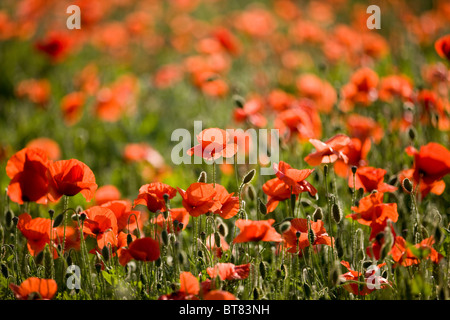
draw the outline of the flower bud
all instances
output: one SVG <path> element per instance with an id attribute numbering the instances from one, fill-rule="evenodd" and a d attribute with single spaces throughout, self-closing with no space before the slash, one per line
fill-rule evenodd
<path id="1" fill-rule="evenodd" d="M 207 183 L 207 173 L 204 171 L 202 171 L 199 176 L 198 181 L 199 182 L 203 183 Z"/>
<path id="2" fill-rule="evenodd" d="M 323 212 L 322 208 L 318 207 L 317 207 L 314 212 L 313 215 L 313 219 L 315 222 L 319 220 L 322 220 L 323 218 Z"/>
<path id="3" fill-rule="evenodd" d="M 413 187 L 412 182 L 407 178 L 405 178 L 402 183 L 402 185 L 405 191 L 408 191 L 406 192 L 411 193 L 413 189 Z"/>
<path id="4" fill-rule="evenodd" d="M 265 204 L 264 204 L 260 198 L 258 198 L 258 204 L 259 212 L 264 215 L 268 214 L 267 213 L 267 208 Z"/>
<path id="5" fill-rule="evenodd" d="M 242 182 L 243 184 L 247 184 L 254 178 L 256 171 L 257 170 L 253 169 L 249 171 L 244 177 Z"/>
<path id="6" fill-rule="evenodd" d="M 342 218 L 342 212 L 338 204 L 334 203 L 332 207 L 332 210 L 333 218 L 337 224 L 339 224 Z"/>

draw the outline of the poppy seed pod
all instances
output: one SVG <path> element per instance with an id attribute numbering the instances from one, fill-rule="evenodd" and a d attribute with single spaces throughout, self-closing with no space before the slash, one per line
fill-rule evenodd
<path id="1" fill-rule="evenodd" d="M 352 166 L 351 169 L 352 173 L 355 174 L 356 174 L 357 170 L 357 166 Z"/>
<path id="2" fill-rule="evenodd" d="M 48 211 L 50 218 L 50 219 L 54 219 L 53 218 L 55 211 L 52 209 L 48 210 Z"/>
<path id="3" fill-rule="evenodd" d="M 243 184 L 247 184 L 254 178 L 256 171 L 257 170 L 253 169 L 249 171 L 244 177 L 242 181 Z"/>
<path id="4" fill-rule="evenodd" d="M 323 212 L 322 208 L 318 207 L 317 207 L 314 212 L 313 215 L 313 219 L 315 222 L 319 220 L 322 220 L 323 218 Z"/>
<path id="5" fill-rule="evenodd" d="M 202 171 L 199 176 L 198 181 L 198 182 L 203 183 L 207 183 L 207 173 L 204 171 Z"/>
<path id="6" fill-rule="evenodd" d="M 96 263 L 95 265 L 95 269 L 97 273 L 100 273 L 102 267 L 101 263 Z"/>
<path id="7" fill-rule="evenodd" d="M 413 189 L 413 187 L 412 182 L 407 178 L 405 178 L 402 183 L 402 185 L 405 191 L 408 191 L 406 192 L 411 193 Z"/>
<path id="8" fill-rule="evenodd" d="M 337 224 L 339 224 L 342 218 L 342 212 L 339 206 L 335 203 L 334 203 L 332 207 L 332 210 L 333 218 Z"/>

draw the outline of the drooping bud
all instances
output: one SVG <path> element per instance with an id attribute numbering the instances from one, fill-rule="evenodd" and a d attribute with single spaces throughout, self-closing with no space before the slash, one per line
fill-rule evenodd
<path id="1" fill-rule="evenodd" d="M 260 198 L 258 198 L 258 204 L 259 212 L 264 215 L 268 214 L 267 213 L 267 208 L 265 204 L 264 204 Z"/>
<path id="2" fill-rule="evenodd" d="M 256 196 L 256 192 L 254 187 L 252 186 L 254 185 L 247 185 L 246 190 L 246 194 L 249 199 L 249 200 L 253 202 L 255 200 Z"/>
<path id="3" fill-rule="evenodd" d="M 267 263 L 265 261 L 261 261 L 259 265 L 260 274 L 263 280 L 265 280 L 267 273 Z"/>
<path id="4" fill-rule="evenodd" d="M 310 244 L 310 245 L 314 245 L 316 238 L 316 236 L 313 230 L 310 228 L 308 231 L 308 240 Z"/>
<path id="5" fill-rule="evenodd" d="M 62 223 L 64 219 L 65 214 L 63 213 L 62 213 L 58 215 L 55 219 L 53 223 L 53 228 L 55 228 L 59 227 Z"/>
<path id="6" fill-rule="evenodd" d="M 222 237 L 226 237 L 227 233 L 228 233 L 227 230 L 226 226 L 222 223 L 220 223 L 218 227 L 218 231 L 219 233 Z"/>
<path id="7" fill-rule="evenodd" d="M 217 232 L 214 233 L 215 246 L 218 248 L 222 247 L 221 246 L 221 241 L 220 234 Z"/>
<path id="8" fill-rule="evenodd" d="M 203 183 L 207 183 L 207 173 L 204 171 L 202 171 L 199 176 L 198 181 L 199 182 Z"/>
<path id="9" fill-rule="evenodd" d="M 102 255 L 106 262 L 107 260 L 108 262 L 110 255 L 109 250 L 107 245 L 105 245 L 102 249 Z"/>
<path id="10" fill-rule="evenodd" d="M 405 178 L 402 183 L 402 185 L 405 191 L 408 191 L 406 192 L 411 193 L 413 189 L 412 181 L 407 178 Z"/>
<path id="11" fill-rule="evenodd" d="M 169 242 L 168 235 L 168 234 L 167 230 L 162 230 L 161 233 L 161 238 L 164 245 L 167 246 Z"/>
<path id="12" fill-rule="evenodd" d="M 335 261 L 330 273 L 329 274 L 329 280 L 330 286 L 334 287 L 340 284 L 340 278 L 341 272 L 340 265 L 338 261 Z"/>
<path id="13" fill-rule="evenodd" d="M 243 184 L 248 184 L 254 177 L 256 173 L 256 171 L 257 170 L 253 169 L 249 171 L 244 177 L 242 181 Z"/>
<path id="14" fill-rule="evenodd" d="M 6 228 L 9 229 L 11 229 L 13 226 L 13 221 L 14 213 L 10 210 L 8 210 L 5 215 Z"/>
<path id="15" fill-rule="evenodd" d="M 323 212 L 322 208 L 318 207 L 317 207 L 314 212 L 313 215 L 313 220 L 316 222 L 323 219 Z"/>
<path id="16" fill-rule="evenodd" d="M 332 210 L 333 218 L 337 224 L 339 224 L 342 218 L 342 212 L 338 204 L 334 203 L 332 207 Z"/>
<path id="17" fill-rule="evenodd" d="M 54 271 L 55 273 L 54 264 L 53 255 L 48 244 L 46 244 L 44 250 L 44 260 L 45 274 L 45 278 L 48 279 L 53 279 L 54 277 Z"/>
<path id="18" fill-rule="evenodd" d="M 290 222 L 286 221 L 287 222 L 283 222 L 280 226 L 279 229 L 280 227 L 280 232 L 283 233 L 287 231 L 290 227 L 291 226 Z"/>
<path id="19" fill-rule="evenodd" d="M 235 104 L 238 108 L 244 108 L 245 103 L 245 99 L 241 96 L 236 94 L 232 96 L 232 98 Z"/>

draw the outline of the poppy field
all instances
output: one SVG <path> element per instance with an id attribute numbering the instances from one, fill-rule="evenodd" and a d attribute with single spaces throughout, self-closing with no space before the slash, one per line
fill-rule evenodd
<path id="1" fill-rule="evenodd" d="M 2 0 L 0 10 L 0 300 L 450 300 L 450 1 L 265 0 L 257 1 L 217 0 Z"/>

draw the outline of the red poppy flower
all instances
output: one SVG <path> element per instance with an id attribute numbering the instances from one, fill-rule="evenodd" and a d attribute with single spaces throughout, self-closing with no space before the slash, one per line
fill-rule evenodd
<path id="1" fill-rule="evenodd" d="M 365 117 L 357 114 L 353 114 L 348 117 L 346 122 L 349 135 L 353 138 L 357 138 L 364 144 L 367 139 L 372 139 L 375 143 L 379 143 L 382 138 L 384 133 L 382 128 L 376 121 L 369 117 Z"/>
<path id="2" fill-rule="evenodd" d="M 154 240 L 155 239 L 148 237 L 144 237 L 146 238 L 137 239 L 131 242 L 128 249 L 123 249 L 126 250 L 129 255 L 134 259 L 138 261 L 155 261 L 159 259 L 160 255 L 160 249 L 158 241 Z"/>
<path id="3" fill-rule="evenodd" d="M 115 186 L 111 185 L 106 185 L 101 187 L 100 187 L 96 190 L 95 197 L 95 201 L 96 205 L 101 205 L 107 202 L 116 200 L 120 200 L 121 196 L 121 194 L 119 190 Z"/>
<path id="4" fill-rule="evenodd" d="M 57 235 L 56 229 L 52 229 L 52 224 L 50 219 L 42 218 L 32 218 L 28 213 L 24 213 L 19 216 L 19 220 L 17 226 L 23 235 L 27 240 L 27 246 L 29 251 L 31 255 L 35 256 L 45 248 L 45 245 L 50 243 L 51 235 L 51 231 L 54 239 Z"/>
<path id="5" fill-rule="evenodd" d="M 240 109 L 239 107 L 234 109 L 234 114 L 233 114 L 235 122 L 241 122 L 248 121 L 252 125 L 258 128 L 266 127 L 267 121 L 265 117 L 261 113 L 263 106 L 263 101 L 258 98 L 254 98 L 245 102 L 244 106 Z"/>
<path id="6" fill-rule="evenodd" d="M 389 283 L 386 279 L 376 274 L 377 271 L 387 263 L 380 264 L 376 266 L 377 267 L 366 271 L 364 275 L 364 280 L 365 284 L 361 286 L 357 283 L 345 283 L 351 281 L 361 281 L 360 278 L 362 275 L 360 272 L 352 270 L 349 263 L 345 261 L 341 261 L 341 264 L 347 268 L 348 272 L 340 276 L 340 281 L 344 283 L 343 287 L 349 292 L 355 295 L 367 295 L 378 289 L 383 289 L 387 287 Z"/>
<path id="7" fill-rule="evenodd" d="M 280 130 L 280 136 L 286 141 L 290 141 L 296 134 L 299 141 L 305 141 L 314 138 L 318 138 L 321 136 L 322 126 L 319 114 L 317 110 L 310 100 L 303 99 L 292 104 L 290 108 L 279 113 L 276 118 L 274 124 L 274 128 Z"/>
<path id="8" fill-rule="evenodd" d="M 267 196 L 267 204 L 266 202 L 267 212 L 269 213 L 274 211 L 278 205 L 279 202 L 285 200 L 290 199 L 291 195 L 291 188 L 279 178 L 275 178 L 267 181 L 262 187 L 263 191 Z"/>
<path id="9" fill-rule="evenodd" d="M 220 290 L 212 290 L 205 294 L 203 298 L 205 300 L 236 300 L 236 297 L 231 293 L 226 291 Z"/>
<path id="10" fill-rule="evenodd" d="M 41 137 L 42 138 L 38 138 L 34 139 L 27 143 L 26 147 L 29 148 L 35 148 L 43 150 L 46 154 L 49 160 L 56 161 L 60 159 L 61 155 L 61 151 L 59 146 L 57 142 L 49 138 Z"/>
<path id="11" fill-rule="evenodd" d="M 255 221 L 239 219 L 235 223 L 236 227 L 240 228 L 240 232 L 238 235 L 233 241 L 233 243 L 252 242 L 264 241 L 267 242 L 281 242 L 282 240 L 281 235 L 276 232 L 276 230 L 271 225 L 276 221 L 273 219 L 259 221 Z"/>
<path id="12" fill-rule="evenodd" d="M 450 61 L 450 34 L 446 35 L 445 35 L 438 39 L 435 43 L 435 49 L 439 56 Z"/>
<path id="13" fill-rule="evenodd" d="M 222 235 L 218 236 L 220 237 L 220 247 L 217 247 L 215 243 L 215 238 L 214 234 L 210 234 L 206 240 L 205 239 L 205 244 L 208 250 L 214 250 L 215 255 L 219 258 L 221 258 L 224 251 L 225 251 L 229 250 L 229 246 L 225 239 Z"/>
<path id="14" fill-rule="evenodd" d="M 176 189 L 166 184 L 159 182 L 155 182 L 149 184 L 143 185 L 139 190 L 139 194 L 137 198 L 134 202 L 134 206 L 141 205 L 147 206 L 148 210 L 151 212 L 165 211 L 167 210 L 164 198 L 164 194 L 167 194 L 171 200 L 176 194 Z"/>
<path id="15" fill-rule="evenodd" d="M 12 284 L 9 285 L 10 289 L 14 292 L 16 299 L 23 300 L 27 300 L 31 299 L 36 300 L 51 300 L 55 295 L 57 291 L 57 284 L 55 280 L 51 279 L 43 279 L 32 277 L 26 280 L 19 286 Z"/>
<path id="16" fill-rule="evenodd" d="M 411 99 L 413 92 L 413 86 L 410 79 L 403 75 L 392 75 L 382 78 L 379 91 L 379 96 L 380 100 L 387 102 L 392 102 L 394 98 L 398 97 L 404 101 L 408 101 Z"/>
<path id="17" fill-rule="evenodd" d="M 238 213 L 239 209 L 239 197 L 233 196 L 233 193 L 229 194 L 223 185 L 215 184 L 216 196 L 215 194 L 214 200 L 220 203 L 221 207 L 213 212 L 216 214 L 218 214 L 224 219 L 230 219 Z"/>
<path id="18" fill-rule="evenodd" d="M 158 169 L 164 167 L 164 159 L 159 152 L 152 147 L 146 143 L 130 143 L 126 145 L 123 155 L 126 162 L 134 162 L 145 161 L 152 165 L 153 167 Z"/>
<path id="19" fill-rule="evenodd" d="M 164 215 L 162 213 L 152 220 L 152 223 L 154 223 L 158 225 L 161 230 L 163 230 L 165 224 L 167 232 L 172 232 L 172 230 L 176 233 L 178 233 L 183 230 L 187 228 L 186 227 L 189 221 L 189 216 L 190 218 L 188 211 L 184 208 L 171 208 L 169 211 L 169 215 L 167 219 L 164 219 Z M 179 225 L 175 231 L 169 224 L 174 224 L 174 221 L 178 221 L 178 223 L 182 223 L 183 224 L 182 229 Z"/>
<path id="20" fill-rule="evenodd" d="M 380 192 L 375 192 L 377 193 L 372 193 L 365 197 L 360 200 L 358 208 L 354 206 L 351 208 L 356 214 L 351 214 L 346 216 L 358 221 L 360 224 L 371 226 L 372 228 L 376 225 L 379 225 L 378 230 L 382 225 L 383 230 L 386 225 L 387 220 L 389 219 L 393 222 L 397 222 L 398 218 L 397 205 L 396 203 L 389 203 L 387 204 L 383 203 L 383 199 L 384 193 Z"/>
<path id="21" fill-rule="evenodd" d="M 6 173 L 11 179 L 7 193 L 11 200 L 17 203 L 22 204 L 26 201 L 36 202 L 42 204 L 47 204 L 48 180 L 46 175 L 47 169 L 51 162 L 48 159 L 45 151 L 40 149 L 32 148 L 24 148 L 12 156 L 8 161 L 6 167 Z"/>
<path id="22" fill-rule="evenodd" d="M 24 97 L 28 98 L 31 102 L 36 104 L 41 107 L 44 107 L 48 102 L 50 98 L 51 92 L 51 87 L 50 82 L 46 79 L 27 79 L 29 80 L 24 80 L 19 83 L 16 89 L 17 97 Z"/>
<path id="23" fill-rule="evenodd" d="M 85 101 L 85 94 L 82 92 L 72 92 L 63 97 L 61 101 L 61 110 L 63 114 L 64 121 L 66 125 L 71 126 L 75 124 L 80 120 L 82 116 L 83 108 Z"/>
<path id="24" fill-rule="evenodd" d="M 394 244 L 390 252 L 394 261 L 397 263 L 396 265 L 408 266 L 416 264 L 419 264 L 421 260 L 430 260 L 435 263 L 437 263 L 444 257 L 435 250 L 432 246 L 434 242 L 433 236 L 424 240 L 417 244 L 413 245 L 408 244 L 404 238 L 400 236 L 396 236 Z"/>
<path id="25" fill-rule="evenodd" d="M 184 208 L 188 211 L 191 216 L 197 217 L 208 212 L 214 212 L 220 208 L 222 204 L 218 201 L 214 200 L 215 195 L 216 197 L 217 192 L 212 184 L 202 183 L 198 182 L 190 185 L 186 191 L 182 190 L 184 189 L 177 188 L 179 192 L 182 197 L 182 204 Z"/>
<path id="26" fill-rule="evenodd" d="M 115 200 L 104 203 L 100 206 L 112 210 L 117 220 L 117 226 L 118 230 L 128 230 L 132 233 L 137 226 L 137 220 L 140 216 L 140 211 L 131 211 L 131 204 L 129 201 L 119 200 Z"/>
<path id="27" fill-rule="evenodd" d="M 187 295 L 198 295 L 200 291 L 200 284 L 198 279 L 193 275 L 189 272 L 182 272 L 180 275 L 180 287 L 179 291 L 182 292 Z"/>
<path id="28" fill-rule="evenodd" d="M 97 238 L 97 243 L 100 249 L 110 240 L 114 240 L 118 232 L 117 219 L 113 211 L 105 207 L 95 206 L 88 209 L 84 212 L 87 216 L 84 222 L 83 227 L 83 233 L 87 235 L 93 236 Z"/>
<path id="29" fill-rule="evenodd" d="M 326 113 L 330 113 L 332 110 L 337 100 L 337 95 L 336 91 L 331 84 L 326 81 L 321 79 L 313 74 L 303 74 L 297 79 L 296 84 L 301 96 L 313 100 L 317 105 L 319 111 Z"/>
<path id="30" fill-rule="evenodd" d="M 231 54 L 233 55 L 237 55 L 240 53 L 241 49 L 241 45 L 237 38 L 227 29 L 222 27 L 218 27 L 213 31 L 213 35 L 218 42 Z"/>
<path id="31" fill-rule="evenodd" d="M 339 159 L 334 163 L 334 169 L 336 174 L 342 177 L 347 177 L 352 175 L 351 169 L 353 166 L 360 167 L 368 165 L 367 155 L 370 150 L 371 146 L 371 141 L 367 139 L 364 143 L 358 138 L 351 138 L 351 142 L 347 146 L 343 148 L 341 152 L 347 156 L 349 162 L 345 163 L 343 160 Z"/>
<path id="32" fill-rule="evenodd" d="M 227 280 L 240 280 L 248 278 L 250 271 L 250 264 L 239 265 L 237 266 L 231 263 L 219 263 L 211 268 L 207 268 L 207 273 L 212 279 L 219 276 L 222 281 Z"/>
<path id="33" fill-rule="evenodd" d="M 197 137 L 199 144 L 188 150 L 187 154 L 191 156 L 194 155 L 201 157 L 207 160 L 215 160 L 221 157 L 227 158 L 231 157 L 235 155 L 237 151 L 237 145 L 233 142 L 229 133 L 224 130 L 216 128 L 212 128 L 203 130 Z"/>
<path id="34" fill-rule="evenodd" d="M 298 194 L 306 191 L 312 196 L 316 195 L 317 191 L 310 183 L 304 180 L 316 169 L 301 169 L 303 170 L 294 169 L 288 164 L 280 160 L 279 164 L 274 163 L 273 167 L 275 171 L 276 176 L 291 188 L 293 194 Z"/>
<path id="35" fill-rule="evenodd" d="M 415 184 L 419 184 L 422 197 L 425 197 L 430 191 L 438 195 L 442 194 L 445 188 L 445 184 L 443 180 L 441 180 L 444 176 L 450 173 L 450 151 L 438 143 L 431 142 L 426 145 L 421 147 L 419 151 L 418 151 L 412 147 L 407 148 L 407 153 L 414 156 L 414 165 L 412 170 L 407 170 L 402 172 L 401 178 L 412 178 Z"/>
<path id="36" fill-rule="evenodd" d="M 346 111 L 352 110 L 355 104 L 357 105 L 368 106 L 377 99 L 377 88 L 379 80 L 377 73 L 371 69 L 366 67 L 364 67 L 357 70 L 352 76 L 349 83 L 343 86 L 341 90 L 341 95 L 343 99 L 340 105 L 341 110 Z"/>
<path id="37" fill-rule="evenodd" d="M 36 49 L 48 55 L 52 60 L 52 61 L 56 62 L 60 61 L 66 57 L 70 50 L 73 45 L 72 37 L 70 36 L 68 32 L 57 31 L 53 31 L 48 33 L 44 39 L 37 41 L 35 45 Z"/>
<path id="38" fill-rule="evenodd" d="M 92 198 L 98 186 L 95 182 L 95 177 L 91 169 L 87 165 L 80 161 L 75 159 L 63 160 L 52 163 L 49 167 L 47 174 L 49 182 L 49 192 L 48 196 L 50 201 L 55 202 L 59 200 L 64 195 L 69 196 L 73 196 L 80 193 L 85 197 L 86 201 L 90 201 Z"/>
<path id="39" fill-rule="evenodd" d="M 290 221 L 291 224 L 290 229 L 283 233 L 283 238 L 290 253 L 296 253 L 298 252 L 300 256 L 303 249 L 311 245 L 308 236 L 309 231 L 308 224 L 308 219 L 296 218 Z M 328 234 L 325 229 L 324 224 L 322 220 L 317 220 L 316 222 L 312 221 L 310 223 L 310 227 L 314 234 L 314 243 L 312 244 L 314 248 L 318 245 L 326 245 L 331 246 L 332 238 Z M 300 232 L 300 236 L 301 237 L 297 238 L 297 232 Z"/>
<path id="40" fill-rule="evenodd" d="M 385 174 L 386 174 L 386 170 L 379 168 L 367 167 L 357 168 L 356 175 L 356 184 L 355 188 L 357 189 L 363 188 L 365 192 L 371 192 L 374 190 L 381 192 L 394 192 L 397 188 L 388 184 L 383 182 Z M 351 175 L 348 180 L 349 187 L 352 188 L 354 187 L 353 180 L 353 176 Z"/>
<path id="41" fill-rule="evenodd" d="M 316 148 L 316 151 L 310 154 L 304 159 L 309 165 L 314 166 L 320 165 L 322 163 L 333 163 L 337 160 L 340 159 L 347 163 L 349 158 L 341 151 L 350 144 L 351 140 L 347 135 L 339 134 L 324 142 L 314 139 L 309 140 L 312 145 Z"/>

